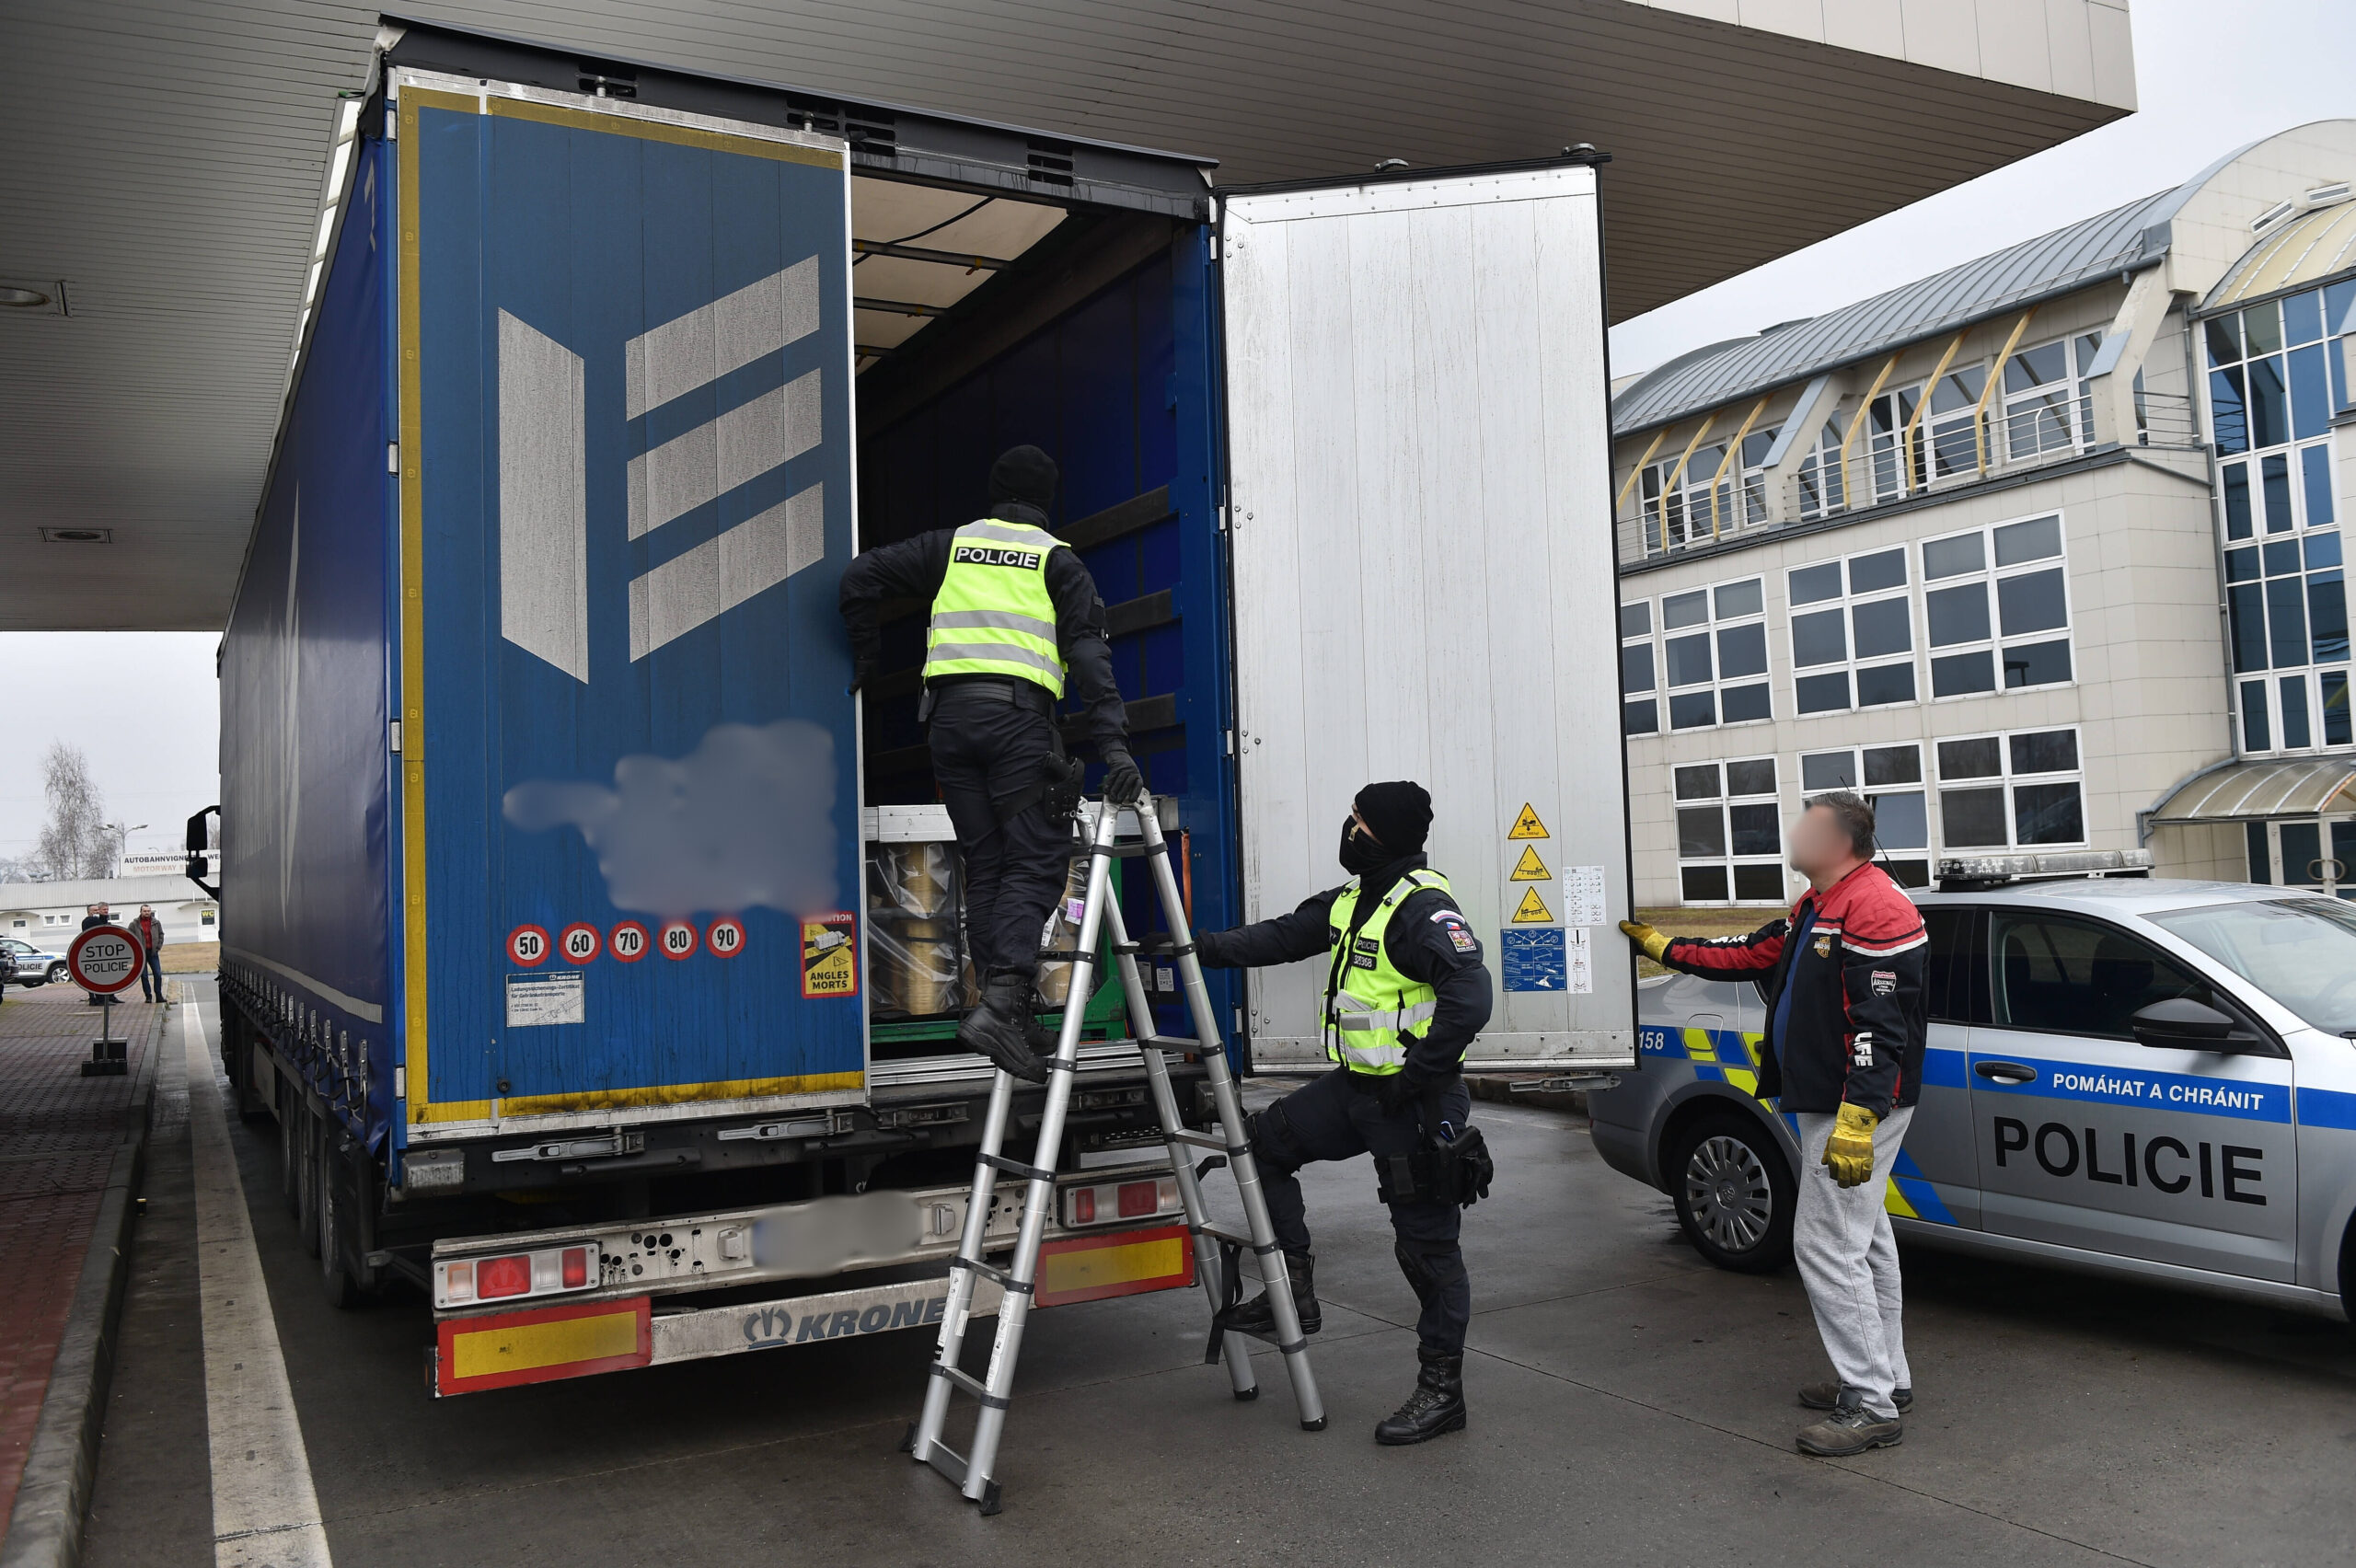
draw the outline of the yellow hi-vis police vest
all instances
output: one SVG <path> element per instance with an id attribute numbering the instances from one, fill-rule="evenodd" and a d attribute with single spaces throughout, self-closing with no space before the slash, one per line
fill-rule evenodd
<path id="1" fill-rule="evenodd" d="M 1044 528 L 999 519 L 983 519 L 960 527 L 954 536 L 949 565 L 932 607 L 923 679 L 972 674 L 1011 676 L 1035 681 L 1058 698 L 1064 692 L 1066 671 L 1057 642 L 1055 607 L 1045 580 L 1047 557 L 1060 543 Z"/>
<path id="2" fill-rule="evenodd" d="M 1357 1072 L 1379 1077 L 1403 1071 L 1408 1049 L 1403 1035 L 1421 1032 L 1438 1011 L 1435 987 L 1408 978 L 1391 963 L 1384 937 L 1391 917 L 1403 900 L 1423 888 L 1453 893 L 1445 875 L 1425 868 L 1400 877 L 1353 937 L 1350 931 L 1361 889 L 1354 877 L 1331 905 L 1329 942 L 1337 948 L 1347 941 L 1348 954 L 1330 965 L 1323 1025 L 1326 1055 Z"/>

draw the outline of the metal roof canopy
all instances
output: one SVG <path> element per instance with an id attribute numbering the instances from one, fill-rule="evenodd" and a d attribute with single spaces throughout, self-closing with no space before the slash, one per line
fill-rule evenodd
<path id="1" fill-rule="evenodd" d="M 2228 762 L 2206 770 L 2171 790 L 2157 806 L 2142 815 L 2145 828 L 2316 816 L 2333 809 L 2356 813 L 2356 757 Z"/>
<path id="2" fill-rule="evenodd" d="M 1393 156 L 1428 168 L 1528 157 L 1588 141 L 1614 154 L 1608 268 L 1612 317 L 1623 319 L 2129 113 L 2134 96 L 2127 13 L 2112 0 L 2051 0 L 2021 15 L 2013 0 L 1954 0 L 1900 22 L 1895 0 L 1866 7 L 1743 7 L 1705 0 L 1473 0 L 1438 11 L 1389 0 L 1273 0 L 1239 10 L 1149 0 L 1041 0 L 1018 10 L 938 0 L 781 0 L 760 7 L 667 0 L 578 0 L 527 11 L 509 0 L 400 0 L 479 59 L 502 41 L 459 29 L 561 30 L 564 48 L 516 45 L 525 56 L 595 75 L 693 108 L 696 93 L 798 96 L 892 116 L 893 152 L 861 134 L 861 179 L 929 172 L 1015 199 L 1068 172 L 1064 194 L 1131 226 L 1198 195 L 1200 163 L 1140 152 L 1138 144 L 1202 149 L 1238 182 L 1353 175 Z M 365 0 L 212 0 L 197 8 L 135 0 L 86 0 L 12 14 L 0 110 L 0 281 L 64 292 L 61 310 L 0 310 L 0 623 L 4 628 L 217 628 L 223 622 L 281 416 L 340 96 L 365 87 L 379 6 Z M 100 543 L 47 543 L 42 530 L 99 535 Z"/>

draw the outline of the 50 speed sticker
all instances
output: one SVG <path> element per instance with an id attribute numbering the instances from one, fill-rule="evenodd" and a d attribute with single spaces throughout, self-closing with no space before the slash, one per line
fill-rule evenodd
<path id="1" fill-rule="evenodd" d="M 801 922 L 803 982 L 801 994 L 805 997 L 848 997 L 858 993 L 856 917 L 849 912 L 806 917 Z"/>

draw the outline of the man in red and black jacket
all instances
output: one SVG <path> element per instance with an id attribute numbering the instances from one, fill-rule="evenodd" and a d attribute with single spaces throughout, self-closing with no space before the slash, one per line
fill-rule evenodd
<path id="1" fill-rule="evenodd" d="M 1843 791 L 1817 798 L 1790 829 L 1791 866 L 1811 883 L 1789 914 L 1746 937 L 1709 940 L 1668 937 L 1648 925 L 1623 921 L 1623 929 L 1654 960 L 1686 974 L 1731 982 L 1765 981 L 1768 1017 L 1756 1093 L 1795 1117 L 1803 1151 L 1794 1220 L 1793 1251 L 1837 1379 L 1800 1389 L 1802 1404 L 1831 1412 L 1797 1435 L 1802 1451 L 1837 1457 L 1898 1444 L 1913 1393 L 1901 1333 L 1902 1288 L 1892 1231 L 1884 1204 L 1887 1182 L 1919 1092 L 1926 1032 L 1923 981 L 1928 940 L 1921 915 L 1901 889 L 1872 861 L 1874 810 L 1863 798 Z"/>

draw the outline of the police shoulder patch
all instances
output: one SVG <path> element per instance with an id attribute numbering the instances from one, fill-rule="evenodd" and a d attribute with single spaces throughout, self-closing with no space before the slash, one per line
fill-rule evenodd
<path id="1" fill-rule="evenodd" d="M 1460 921 L 1451 923 L 1444 928 L 1455 951 L 1461 952 L 1471 952 L 1476 951 L 1477 941 L 1471 930 Z"/>

